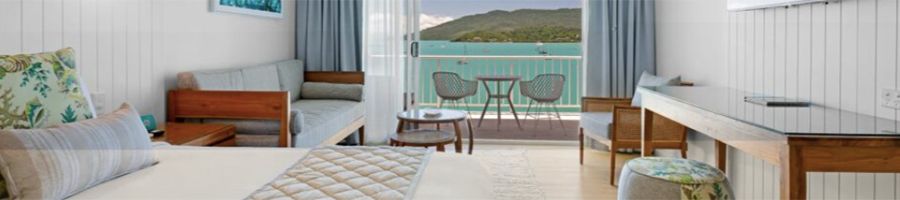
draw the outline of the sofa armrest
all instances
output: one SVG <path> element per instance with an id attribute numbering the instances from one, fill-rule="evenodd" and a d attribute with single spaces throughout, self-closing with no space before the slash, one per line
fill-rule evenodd
<path id="1" fill-rule="evenodd" d="M 616 98 L 594 97 L 582 97 L 582 107 L 581 112 L 612 112 L 615 105 L 619 105 L 624 106 L 631 106 L 631 99 L 627 98 Z"/>
<path id="2" fill-rule="evenodd" d="M 291 135 L 289 130 L 290 114 L 290 104 L 288 92 L 282 91 L 271 92 L 255 91 L 208 91 L 186 90 L 173 90 L 169 92 L 167 107 L 167 121 L 176 121 L 184 119 L 197 118 L 247 119 L 268 120 L 276 120 L 280 122 L 279 135 L 279 147 L 291 147 Z"/>

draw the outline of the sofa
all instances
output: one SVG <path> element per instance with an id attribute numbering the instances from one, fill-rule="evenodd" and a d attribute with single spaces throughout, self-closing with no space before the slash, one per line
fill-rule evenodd
<path id="1" fill-rule="evenodd" d="M 237 138 L 237 146 L 272 146 L 305 148 L 337 143 L 358 131 L 360 144 L 364 143 L 365 108 L 362 96 L 363 72 L 305 72 L 303 62 L 299 60 L 288 60 L 275 63 L 237 68 L 216 70 L 185 72 L 179 73 L 177 79 L 177 89 L 169 92 L 167 107 L 167 121 L 188 121 L 202 123 L 220 123 L 236 125 Z"/>

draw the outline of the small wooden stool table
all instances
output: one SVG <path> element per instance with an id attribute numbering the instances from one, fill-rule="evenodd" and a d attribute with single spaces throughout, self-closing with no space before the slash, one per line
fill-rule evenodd
<path id="1" fill-rule="evenodd" d="M 391 145 L 396 144 L 399 146 L 424 146 L 437 146 L 439 151 L 442 149 L 444 144 L 454 143 L 456 153 L 462 153 L 462 130 L 459 123 L 465 121 L 468 128 L 469 136 L 469 155 L 473 150 L 474 141 L 472 124 L 468 117 L 467 113 L 461 111 L 442 109 L 431 109 L 427 110 L 417 109 L 399 113 L 397 116 L 398 119 L 397 134 L 391 138 Z M 445 132 L 438 130 L 422 130 L 404 131 L 404 126 L 408 124 L 434 124 L 439 125 L 443 123 L 452 123 L 454 128 L 455 138 L 449 142 L 446 134 L 450 134 L 449 132 Z M 438 115 L 432 116 L 427 116 L 425 111 L 439 113 Z"/>
<path id="2" fill-rule="evenodd" d="M 189 123 L 185 123 L 167 122 L 164 126 L 163 130 L 165 130 L 164 135 L 159 137 L 152 137 L 152 141 L 161 142 L 167 142 L 173 145 L 196 146 L 235 146 L 235 126 L 227 124 L 211 124 Z"/>

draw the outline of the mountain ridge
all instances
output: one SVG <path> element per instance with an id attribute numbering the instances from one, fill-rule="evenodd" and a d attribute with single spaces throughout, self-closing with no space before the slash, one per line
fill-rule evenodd
<path id="1" fill-rule="evenodd" d="M 496 10 L 485 13 L 465 16 L 449 22 L 423 30 L 420 35 L 422 40 L 441 40 L 475 42 L 531 42 L 536 41 L 559 42 L 569 42 L 580 39 L 581 21 L 581 8 L 563 8 L 554 10 L 524 9 L 510 11 Z M 544 33 L 539 36 L 529 36 L 537 32 Z"/>

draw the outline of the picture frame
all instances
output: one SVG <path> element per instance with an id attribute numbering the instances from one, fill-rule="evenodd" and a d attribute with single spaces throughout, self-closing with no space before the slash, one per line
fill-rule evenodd
<path id="1" fill-rule="evenodd" d="M 210 0 L 210 9 L 214 12 L 224 12 L 257 16 L 272 18 L 283 18 L 283 0 Z"/>

